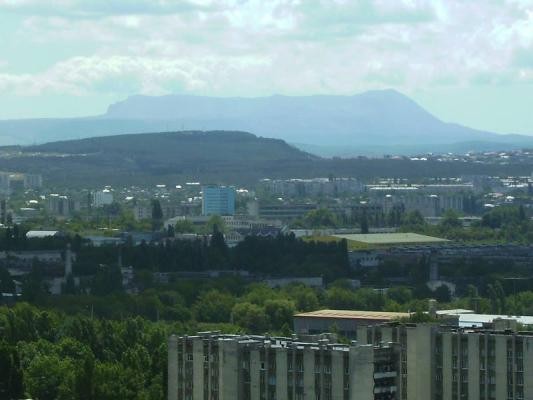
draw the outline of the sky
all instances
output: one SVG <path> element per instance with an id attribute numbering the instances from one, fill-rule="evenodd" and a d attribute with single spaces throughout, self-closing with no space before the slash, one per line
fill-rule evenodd
<path id="1" fill-rule="evenodd" d="M 275 94 L 294 95 L 332 94 L 350 95 L 373 89 L 393 88 L 409 96 L 441 119 L 495 132 L 533 134 L 533 0 L 169 0 L 0 0 L 0 119 L 85 116 L 103 113 L 109 104 L 136 94 L 157 95 L 177 93 L 202 95 L 255 97 Z"/>

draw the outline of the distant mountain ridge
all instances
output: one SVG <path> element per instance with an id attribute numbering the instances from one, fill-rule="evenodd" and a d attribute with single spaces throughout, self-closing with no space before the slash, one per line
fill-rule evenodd
<path id="1" fill-rule="evenodd" d="M 408 97 L 394 90 L 368 91 L 354 96 L 276 96 L 252 98 L 223 98 L 183 95 L 151 96 L 134 96 L 110 106 L 104 115 L 86 118 L 0 121 L 0 144 L 29 144 L 86 137 L 134 133 L 174 131 L 207 131 L 214 130 L 245 131 L 261 136 L 282 139 L 290 143 L 301 143 L 302 148 L 329 155 L 343 155 L 373 153 L 407 153 L 421 150 L 438 152 L 453 149 L 458 151 L 512 148 L 533 146 L 533 137 L 516 135 L 504 135 L 481 131 L 454 124 L 446 123 L 433 116 Z"/>

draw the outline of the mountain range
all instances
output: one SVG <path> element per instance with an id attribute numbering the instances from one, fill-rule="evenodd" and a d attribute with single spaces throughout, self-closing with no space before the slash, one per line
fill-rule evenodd
<path id="1" fill-rule="evenodd" d="M 95 117 L 60 119 L 0 120 L 0 145 L 20 144 L 24 145 L 88 137 L 133 133 L 176 131 L 206 131 L 213 130 L 246 131 L 259 136 L 282 139 L 309 152 L 325 156 L 350 156 L 362 154 L 408 154 L 424 152 L 462 152 L 472 150 L 498 150 L 533 146 L 533 137 L 518 135 L 504 135 L 481 131 L 441 121 L 405 95 L 393 90 L 367 92 L 352 96 L 276 96 L 253 98 L 221 98 L 185 95 L 149 96 L 133 96 L 123 101 L 110 105 L 106 113 Z"/>

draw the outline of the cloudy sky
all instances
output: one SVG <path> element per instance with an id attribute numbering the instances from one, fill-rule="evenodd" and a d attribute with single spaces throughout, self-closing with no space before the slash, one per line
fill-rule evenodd
<path id="1" fill-rule="evenodd" d="M 0 119 L 31 117 L 60 117 L 90 115 L 104 112 L 109 104 L 135 94 L 186 93 L 219 96 L 242 96 L 330 94 L 349 95 L 372 89 L 394 88 L 408 95 L 442 119 L 499 132 L 533 133 L 533 0 L 180 0 L 0 0 Z"/>

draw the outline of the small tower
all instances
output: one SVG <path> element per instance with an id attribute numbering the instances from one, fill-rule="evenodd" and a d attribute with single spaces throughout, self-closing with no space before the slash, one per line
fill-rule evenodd
<path id="1" fill-rule="evenodd" d="M 72 275 L 72 260 L 71 247 L 70 243 L 68 243 L 66 248 L 65 255 L 65 278 L 66 278 L 70 275 Z"/>

